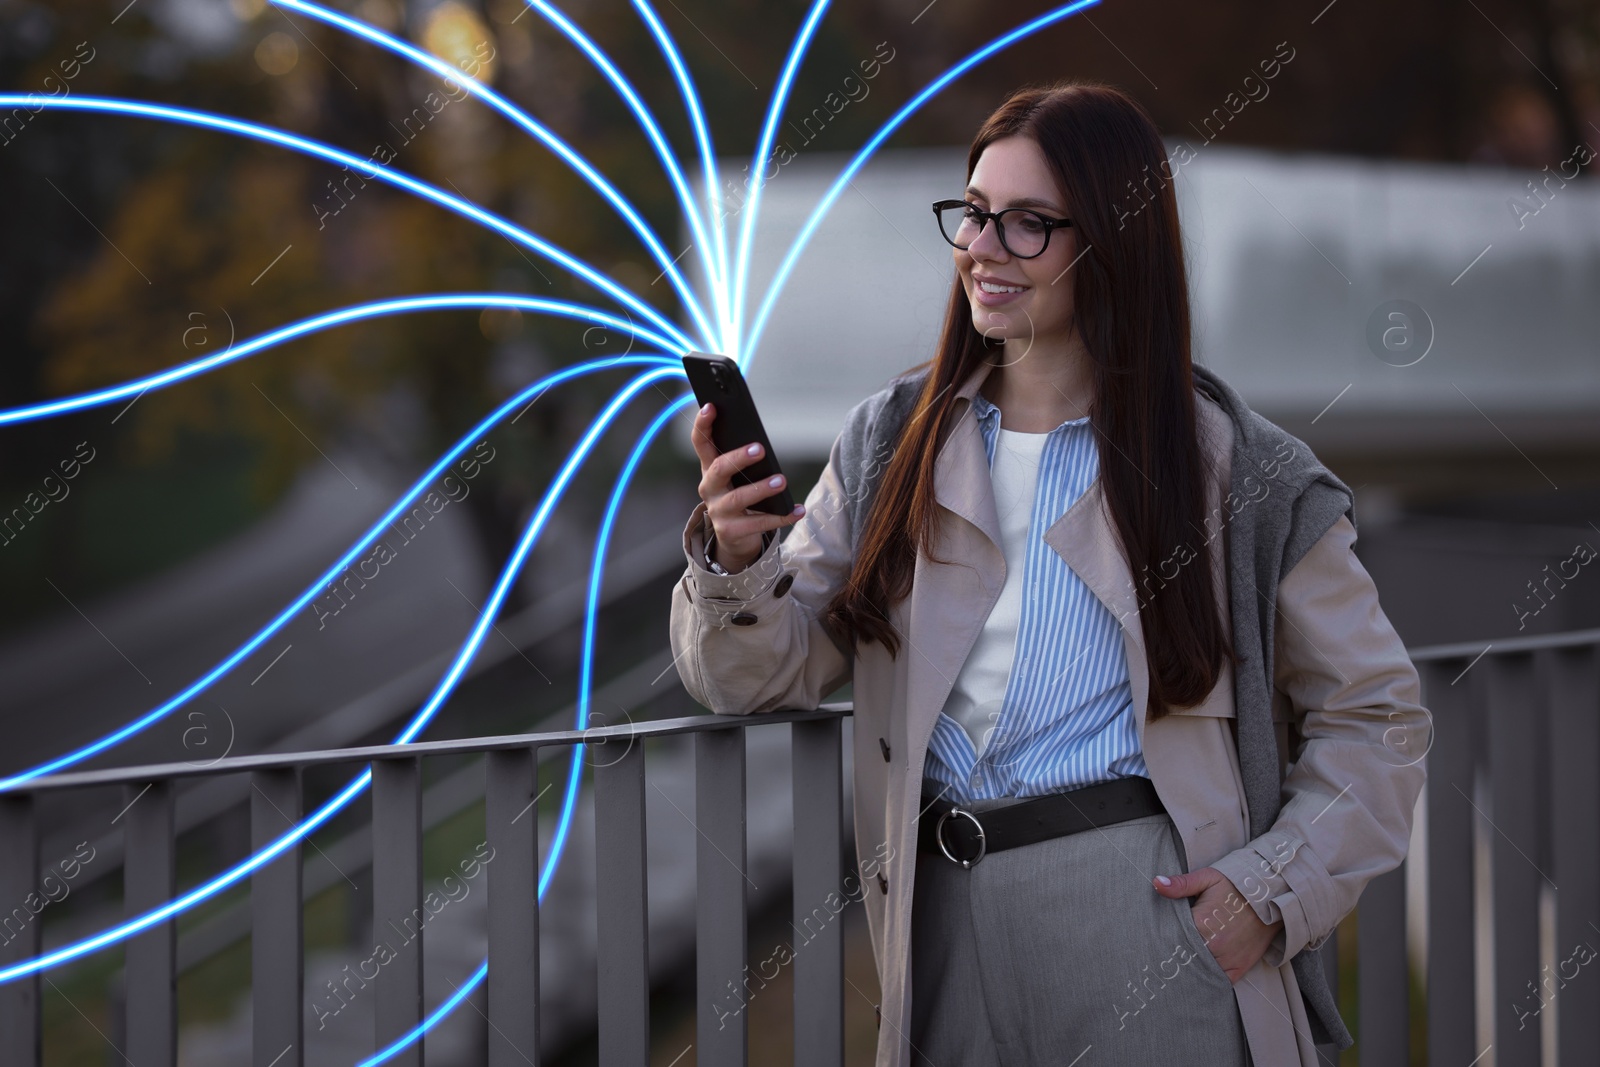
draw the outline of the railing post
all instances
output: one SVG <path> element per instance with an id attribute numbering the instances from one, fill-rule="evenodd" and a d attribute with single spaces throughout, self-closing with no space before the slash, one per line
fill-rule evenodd
<path id="1" fill-rule="evenodd" d="M 695 765 L 697 849 L 697 1043 L 696 1056 L 698 1067 L 742 1067 L 746 1062 L 748 1020 L 746 1012 L 749 991 L 745 981 L 748 957 L 746 795 L 746 727 L 703 731 L 695 733 Z"/>
<path id="2" fill-rule="evenodd" d="M 1579 948 L 1597 944 L 1597 935 L 1589 920 L 1600 913 L 1600 838 L 1596 819 L 1600 809 L 1600 781 L 1594 770 L 1600 763 L 1600 647 L 1591 645 L 1555 651 L 1551 658 L 1551 772 L 1550 787 L 1551 837 L 1555 868 L 1551 873 L 1560 888 L 1556 898 L 1555 941 L 1558 981 L 1567 977 L 1567 960 L 1584 958 Z M 1560 994 L 1556 1062 L 1575 1062 L 1600 1047 L 1600 981 L 1567 982 Z"/>
<path id="3" fill-rule="evenodd" d="M 304 1011 L 302 875 L 302 850 L 298 841 L 251 875 L 252 1041 L 254 1067 L 301 1067 L 304 1060 L 303 1029 Z M 251 839 L 254 852 L 267 847 L 301 821 L 302 793 L 298 769 L 258 771 L 251 776 Z"/>
<path id="4" fill-rule="evenodd" d="M 486 828 L 490 860 L 487 871 L 488 941 L 487 1015 L 489 1067 L 520 1067 L 539 1063 L 539 964 L 537 762 L 531 749 L 489 752 L 486 761 Z"/>
<path id="5" fill-rule="evenodd" d="M 1370 881 L 1362 893 L 1358 909 L 1358 1015 L 1360 1022 L 1361 1067 L 1407 1067 L 1409 1061 L 1409 988 L 1405 912 L 1406 862 Z"/>
<path id="6" fill-rule="evenodd" d="M 1472 804 L 1476 766 L 1474 753 L 1480 751 L 1480 720 L 1469 656 L 1422 662 L 1423 702 L 1433 716 L 1434 733 L 1427 757 L 1427 978 L 1429 1063 L 1435 1067 L 1471 1063 L 1483 1051 L 1476 1047 L 1476 998 L 1474 830 L 1476 816 Z"/>
<path id="7" fill-rule="evenodd" d="M 597 763 L 594 770 L 595 808 L 599 1062 L 610 1067 L 644 1067 L 649 1057 L 649 995 L 644 776 L 643 740 L 630 738 L 621 757 L 611 757 L 612 741 L 602 748 L 605 762 Z M 699 906 L 706 905 L 703 884 Z"/>
<path id="8" fill-rule="evenodd" d="M 1488 692 L 1488 755 L 1492 827 L 1490 852 L 1494 954 L 1493 1015 L 1496 1067 L 1538 1067 L 1541 1061 L 1541 1032 L 1536 1011 L 1545 998 L 1529 994 L 1529 984 L 1541 990 L 1540 895 L 1549 861 L 1542 853 L 1540 813 L 1548 785 L 1539 757 L 1545 740 L 1543 706 L 1534 677 L 1532 652 L 1514 652 L 1486 657 Z M 1522 1006 L 1534 1016 L 1531 1025 L 1517 1007 Z"/>
<path id="9" fill-rule="evenodd" d="M 1321 947 L 1317 953 L 1322 967 L 1324 979 L 1337 1001 L 1340 988 L 1339 975 L 1338 936 L 1337 931 Z M 1340 1056 L 1337 1046 L 1331 1043 L 1314 1045 L 1321 1064 L 1336 1064 Z"/>
<path id="10" fill-rule="evenodd" d="M 422 905 L 421 850 L 421 761 L 417 758 L 376 760 L 372 765 L 374 944 L 387 942 L 395 954 L 378 971 L 375 981 L 375 1034 L 379 1051 L 416 1029 L 423 1017 L 423 925 L 427 914 Z M 396 1067 L 422 1067 L 423 1039 L 419 1038 L 388 1061 Z"/>
<path id="11" fill-rule="evenodd" d="M 41 948 L 40 923 L 29 901 L 40 899 L 39 838 L 32 796 L 24 794 L 0 794 L 0 909 L 0 964 L 14 964 L 37 956 Z M 0 1067 L 35 1067 L 42 1062 L 42 1049 L 39 977 L 37 973 L 0 986 Z"/>
<path id="12" fill-rule="evenodd" d="M 843 1010 L 844 984 L 842 912 L 852 903 L 850 895 L 843 895 L 843 852 L 842 717 L 792 723 L 793 863 L 793 928 L 800 941 L 794 945 L 794 1067 L 842 1067 L 844 1054 Z"/>
<path id="13" fill-rule="evenodd" d="M 128 939 L 125 952 L 126 1058 L 140 1067 L 175 1067 L 177 1058 L 176 963 L 175 923 L 171 918 L 153 925 Z M 125 787 L 126 808 L 119 817 L 125 826 L 124 898 L 130 918 L 163 906 L 176 895 L 173 793 L 171 780 L 156 780 L 140 786 L 136 783 Z"/>

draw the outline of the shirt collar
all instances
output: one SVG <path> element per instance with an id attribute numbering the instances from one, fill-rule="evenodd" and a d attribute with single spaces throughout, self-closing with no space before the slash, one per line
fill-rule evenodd
<path id="1" fill-rule="evenodd" d="M 998 419 L 1000 410 L 993 404 L 980 392 L 974 392 L 971 401 L 976 418 L 981 422 L 986 422 L 992 419 Z"/>
<path id="2" fill-rule="evenodd" d="M 990 365 L 985 363 L 973 374 L 958 395 L 968 395 L 974 415 L 979 422 L 987 428 L 994 429 L 999 428 L 1000 409 L 990 401 L 978 390 L 978 386 L 987 375 Z M 1088 424 L 1090 420 L 1088 415 L 1065 421 L 1055 429 Z"/>

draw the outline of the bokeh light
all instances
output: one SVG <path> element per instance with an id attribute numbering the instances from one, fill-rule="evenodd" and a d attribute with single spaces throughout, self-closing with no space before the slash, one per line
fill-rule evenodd
<path id="1" fill-rule="evenodd" d="M 478 15 L 455 0 L 446 0 L 429 13 L 422 33 L 422 45 L 429 52 L 481 82 L 492 83 L 494 74 L 496 51 L 491 31 Z"/>
<path id="2" fill-rule="evenodd" d="M 292 37 L 282 31 L 275 31 L 265 36 L 258 44 L 255 50 L 255 59 L 259 67 L 269 75 L 284 75 L 293 70 L 298 63 L 299 47 Z"/>

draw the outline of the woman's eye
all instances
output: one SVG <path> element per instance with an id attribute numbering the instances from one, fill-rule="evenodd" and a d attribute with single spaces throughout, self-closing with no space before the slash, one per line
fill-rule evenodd
<path id="1" fill-rule="evenodd" d="M 1044 228 L 1042 221 L 1037 216 L 1025 215 L 1018 219 L 1024 232 L 1032 234 L 1037 234 L 1042 232 Z"/>

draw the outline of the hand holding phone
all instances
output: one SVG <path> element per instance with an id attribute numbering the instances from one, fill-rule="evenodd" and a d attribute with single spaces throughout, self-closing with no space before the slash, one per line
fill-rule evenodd
<path id="1" fill-rule="evenodd" d="M 703 474 L 698 490 L 715 534 L 715 560 L 731 573 L 742 569 L 761 556 L 765 533 L 792 524 L 804 515 L 804 506 L 795 504 L 784 475 L 779 468 L 737 365 L 728 359 L 692 353 L 682 358 L 701 408 L 694 421 L 693 441 Z"/>

